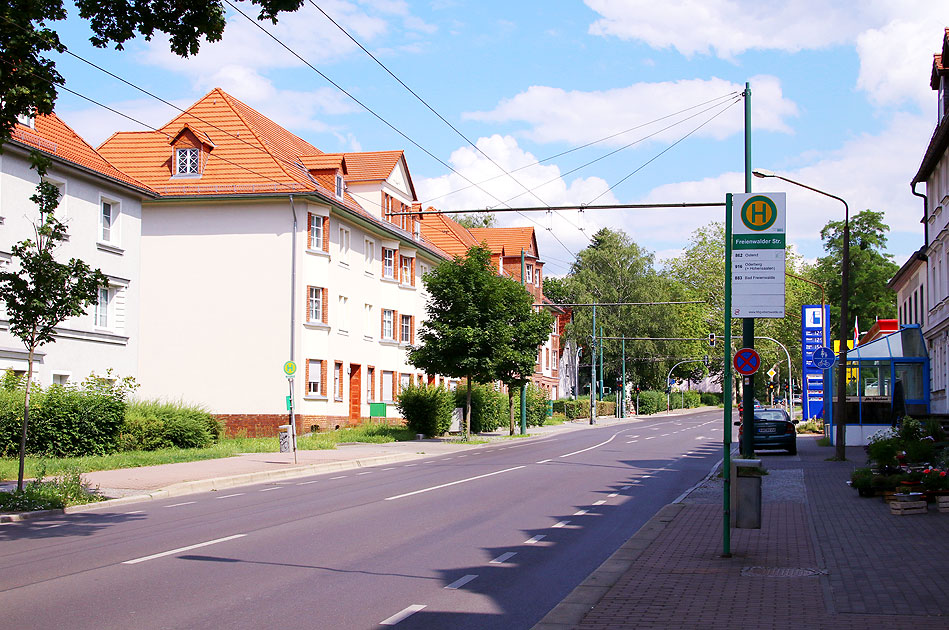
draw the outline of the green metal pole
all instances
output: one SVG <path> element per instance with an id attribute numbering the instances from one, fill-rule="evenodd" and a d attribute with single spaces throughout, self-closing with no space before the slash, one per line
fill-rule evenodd
<path id="1" fill-rule="evenodd" d="M 601 325 L 600 330 L 600 336 L 601 340 L 600 344 L 599 361 L 599 383 L 598 400 L 602 400 L 603 395 L 604 391 L 603 382 L 604 375 L 603 364 L 603 352 L 604 350 L 602 341 L 603 335 L 603 328 Z"/>
<path id="2" fill-rule="evenodd" d="M 526 409 L 527 384 L 521 386 L 520 403 L 520 431 L 521 435 L 527 435 L 527 423 L 526 418 L 527 414 Z M 525 251 L 522 247 L 521 256 L 521 276 L 522 286 L 525 286 Z"/>
<path id="3" fill-rule="evenodd" d="M 723 449 L 723 476 L 724 480 L 723 491 L 723 557 L 731 557 L 730 544 L 730 510 L 731 460 L 732 410 L 732 358 L 731 354 L 732 292 L 732 194 L 728 192 L 726 196 L 725 227 L 726 252 L 725 259 L 724 340 L 723 398 L 724 408 Z"/>
<path id="4" fill-rule="evenodd" d="M 626 372 L 625 369 L 625 339 L 621 340 L 622 354 L 622 368 L 621 385 L 620 389 L 621 393 L 621 402 L 620 417 L 625 419 L 625 400 L 626 402 L 625 393 Z"/>
<path id="5" fill-rule="evenodd" d="M 743 378 L 742 400 L 743 404 L 743 430 L 740 448 L 742 455 L 746 458 L 754 458 L 753 436 L 754 432 L 754 391 L 755 379 L 753 374 Z M 751 139 L 751 93 L 750 84 L 746 82 L 744 97 L 744 119 L 745 131 L 744 135 L 745 163 L 745 193 L 752 193 Z M 742 318 L 742 348 L 753 348 L 755 344 L 755 318 Z"/>
<path id="6" fill-rule="evenodd" d="M 591 351 L 591 374 L 590 397 L 591 404 L 590 417 L 590 425 L 595 424 L 596 414 L 596 305 L 594 302 L 593 307 L 593 329 Z"/>

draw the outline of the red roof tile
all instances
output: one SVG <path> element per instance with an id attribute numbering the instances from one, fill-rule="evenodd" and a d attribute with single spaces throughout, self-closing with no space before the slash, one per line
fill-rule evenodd
<path id="1" fill-rule="evenodd" d="M 472 228 L 468 230 L 479 243 L 484 242 L 493 254 L 509 256 L 520 255 L 522 248 L 529 255 L 537 257 L 538 255 L 533 227 L 513 227 L 509 228 Z"/>

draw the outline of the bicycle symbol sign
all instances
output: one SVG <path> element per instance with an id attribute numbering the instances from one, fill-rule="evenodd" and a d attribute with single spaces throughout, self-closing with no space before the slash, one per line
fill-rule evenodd
<path id="1" fill-rule="evenodd" d="M 756 372 L 760 366 L 761 361 L 758 353 L 753 348 L 744 348 L 736 352 L 734 359 L 734 367 L 739 374 L 746 375 L 750 375 Z"/>

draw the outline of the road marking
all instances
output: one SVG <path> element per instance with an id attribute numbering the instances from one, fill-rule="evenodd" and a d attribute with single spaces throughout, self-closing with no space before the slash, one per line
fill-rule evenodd
<path id="1" fill-rule="evenodd" d="M 172 555 L 186 551 L 228 541 L 246 536 L 246 534 L 238 534 L 184 547 L 139 558 L 123 562 L 123 564 L 135 564 L 150 560 Z"/>
<path id="2" fill-rule="evenodd" d="M 459 480 L 431 487 L 386 498 L 383 500 L 394 500 L 443 488 L 452 486 L 512 471 L 527 467 L 522 465 L 485 474 Z"/>
<path id="3" fill-rule="evenodd" d="M 648 440 L 655 439 L 655 436 L 649 436 L 644 439 Z"/>
<path id="4" fill-rule="evenodd" d="M 315 483 L 318 483 L 319 480 L 310 480 L 312 481 L 301 482 L 296 485 L 307 485 Z"/>
<path id="5" fill-rule="evenodd" d="M 668 433 L 665 434 L 661 434 L 660 437 L 666 437 L 672 435 Z"/>
<path id="6" fill-rule="evenodd" d="M 589 451 L 609 443 L 614 439 L 615 439 L 620 432 L 618 432 L 605 441 L 590 447 L 577 451 L 559 456 L 561 458 L 563 458 Z"/>
<path id="7" fill-rule="evenodd" d="M 633 486 L 629 485 L 628 485 L 621 487 L 621 490 L 627 490 L 631 488 Z"/>
<path id="8" fill-rule="evenodd" d="M 383 471 L 388 471 L 396 469 L 393 467 L 388 467 L 390 468 L 385 468 L 381 470 Z"/>
<path id="9" fill-rule="evenodd" d="M 367 475 L 373 473 L 370 471 L 365 471 L 367 472 L 363 472 L 357 473 L 357 476 Z"/>
<path id="10" fill-rule="evenodd" d="M 273 486 L 275 487 L 271 487 L 265 488 L 260 490 L 260 492 L 270 491 L 279 489 L 283 488 L 280 486 Z"/>
<path id="11" fill-rule="evenodd" d="M 694 439 L 696 440 L 700 440 L 705 439 L 705 436 L 698 436 Z"/>
<path id="12" fill-rule="evenodd" d="M 584 509 L 585 510 L 580 510 L 574 513 L 574 516 L 579 516 L 584 515 L 588 513 L 588 510 Z"/>
<path id="13" fill-rule="evenodd" d="M 422 463 L 424 464 L 431 464 L 436 463 L 436 460 L 432 460 L 428 461 Z"/>
<path id="14" fill-rule="evenodd" d="M 609 498 L 614 498 L 618 496 L 618 493 L 613 493 L 608 495 Z"/>
<path id="15" fill-rule="evenodd" d="M 636 443 L 639 441 L 635 439 L 634 440 L 630 440 L 625 443 L 629 444 Z"/>
<path id="16" fill-rule="evenodd" d="M 565 520 L 557 523 L 552 526 L 554 528 L 561 528 L 567 525 L 570 521 Z"/>
<path id="17" fill-rule="evenodd" d="M 453 459 L 453 457 L 446 457 L 442 458 L 443 461 L 445 461 Z"/>
<path id="18" fill-rule="evenodd" d="M 602 505 L 608 502 L 605 500 L 599 500 L 595 502 L 594 501 L 593 505 L 596 506 Z"/>
<path id="19" fill-rule="evenodd" d="M 490 564 L 501 564 L 506 562 L 516 555 L 516 552 L 507 552 L 490 561 Z"/>
<path id="20" fill-rule="evenodd" d="M 143 510 L 134 510 L 136 511 L 132 511 L 124 513 L 124 515 L 133 514 L 143 513 L 145 511 Z"/>
<path id="21" fill-rule="evenodd" d="M 405 619 L 418 612 L 424 609 L 427 605 L 414 604 L 407 607 L 398 613 L 382 621 L 379 625 L 390 626 L 396 625 Z"/>
<path id="22" fill-rule="evenodd" d="M 545 535 L 538 535 L 529 539 L 522 544 L 534 544 L 545 538 Z"/>
<path id="23" fill-rule="evenodd" d="M 170 508 L 197 503 L 195 502 L 197 501 L 187 501 L 189 502 L 185 502 L 173 504 L 165 506 L 163 507 Z"/>
<path id="24" fill-rule="evenodd" d="M 445 589 L 452 590 L 456 590 L 467 584 L 479 576 L 473 574 L 469 574 L 444 587 Z"/>
<path id="25" fill-rule="evenodd" d="M 42 529 L 47 529 L 60 527 L 64 524 L 61 523 L 59 524 L 54 524 L 43 527 Z"/>
<path id="26" fill-rule="evenodd" d="M 539 464 L 547 463 L 553 460 L 550 459 L 544 459 L 546 460 L 542 460 L 535 463 Z"/>
<path id="27" fill-rule="evenodd" d="M 463 458 L 467 457 L 467 455 L 459 455 L 458 458 Z"/>
<path id="28" fill-rule="evenodd" d="M 330 480 L 335 480 L 345 478 L 348 476 L 346 475 L 340 475 L 342 476 L 338 476 L 330 478 Z"/>
<path id="29" fill-rule="evenodd" d="M 216 497 L 216 499 L 224 499 L 237 496 L 240 496 L 246 493 L 240 492 L 242 493 L 237 493 Z"/>
<path id="30" fill-rule="evenodd" d="M 413 467 L 419 465 L 417 464 L 409 464 L 407 465 L 403 466 L 405 467 Z"/>

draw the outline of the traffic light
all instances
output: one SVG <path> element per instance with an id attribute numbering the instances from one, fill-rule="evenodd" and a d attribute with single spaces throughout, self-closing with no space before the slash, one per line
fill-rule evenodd
<path id="1" fill-rule="evenodd" d="M 707 368 L 710 365 L 710 361 L 708 355 L 705 355 L 704 360 L 704 364 Z"/>
<path id="2" fill-rule="evenodd" d="M 709 333 L 708 338 L 708 340 L 710 347 L 715 347 L 716 343 L 716 335 L 713 333 Z"/>

